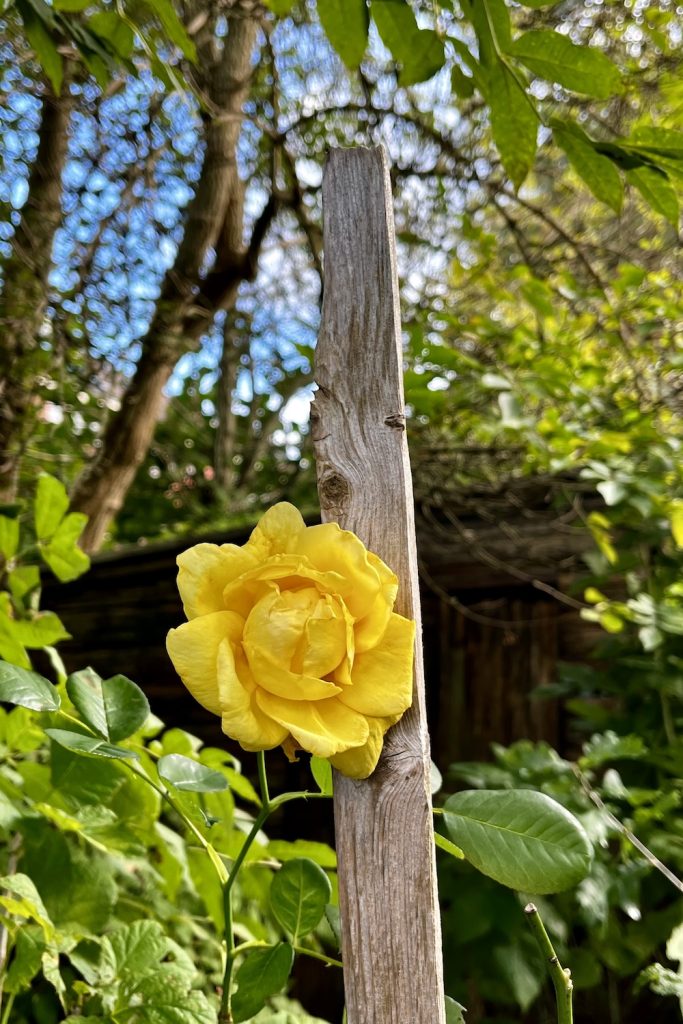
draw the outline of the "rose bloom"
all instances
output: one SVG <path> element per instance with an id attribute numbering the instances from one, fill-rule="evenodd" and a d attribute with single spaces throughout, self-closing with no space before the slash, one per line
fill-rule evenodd
<path id="1" fill-rule="evenodd" d="M 364 779 L 376 768 L 385 733 L 411 704 L 415 624 L 392 611 L 399 583 L 394 573 L 353 534 L 332 523 L 307 527 L 296 507 L 281 502 L 266 512 L 244 546 L 200 543 L 178 556 L 178 585 L 188 622 L 169 632 L 167 646 L 172 662 L 187 688 L 204 707 L 221 718 L 223 732 L 251 752 L 282 746 L 291 759 L 299 748 L 327 759 L 345 775 Z"/>

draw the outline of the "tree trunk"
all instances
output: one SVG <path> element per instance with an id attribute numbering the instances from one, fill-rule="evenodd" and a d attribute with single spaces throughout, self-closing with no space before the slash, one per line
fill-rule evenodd
<path id="1" fill-rule="evenodd" d="M 244 184 L 238 176 L 236 151 L 243 120 L 243 108 L 255 66 L 251 60 L 258 33 L 257 13 L 250 3 L 235 4 L 228 14 L 229 29 L 221 52 L 210 33 L 199 48 L 199 72 L 205 79 L 201 84 L 215 109 L 206 132 L 206 150 L 201 176 L 187 215 L 185 231 L 173 266 L 166 275 L 153 319 L 142 343 L 142 356 L 117 413 L 110 419 L 99 453 L 74 486 L 71 507 L 90 516 L 82 541 L 84 549 L 91 552 L 100 548 L 112 519 L 120 508 L 150 445 L 163 403 L 162 390 L 181 354 L 193 348 L 208 330 L 218 309 L 232 306 L 240 281 L 254 276 L 258 251 L 267 225 L 257 223 L 249 247 L 243 245 Z M 209 249 L 217 251 L 213 270 L 202 280 L 200 274 Z M 265 212 L 269 224 L 275 209 L 270 203 Z"/>
<path id="2" fill-rule="evenodd" d="M 215 436 L 214 453 L 215 482 L 218 489 L 227 492 L 233 485 L 237 477 L 236 468 L 232 460 L 236 452 L 237 432 L 237 418 L 233 409 L 233 397 L 237 382 L 237 377 L 244 346 L 239 344 L 240 334 L 234 330 L 233 316 L 228 312 L 224 327 L 220 366 L 220 377 L 217 388 L 217 399 L 216 408 L 218 423 Z"/>
<path id="3" fill-rule="evenodd" d="M 165 360 L 157 361 L 146 351 L 140 359 L 136 372 L 123 398 L 120 410 L 109 422 L 98 457 L 91 466 L 89 472 L 78 481 L 72 496 L 72 508 L 89 515 L 89 519 L 81 538 L 81 546 L 87 551 L 97 551 L 102 544 L 109 524 L 122 505 L 138 469 L 150 446 L 155 428 L 165 403 L 163 389 L 172 373 L 173 363 Z"/>
<path id="4" fill-rule="evenodd" d="M 62 174 L 67 155 L 69 122 L 73 103 L 66 80 L 61 96 L 57 97 L 47 90 L 43 102 L 37 155 L 29 176 L 29 195 L 12 242 L 12 253 L 4 265 L 2 290 L 0 294 L 0 324 L 2 339 L 0 346 L 0 500 L 11 500 L 15 495 L 21 452 L 35 418 L 36 408 L 33 401 L 37 376 L 50 357 L 40 346 L 40 333 L 48 301 L 47 282 L 51 267 L 54 236 L 61 219 Z"/>

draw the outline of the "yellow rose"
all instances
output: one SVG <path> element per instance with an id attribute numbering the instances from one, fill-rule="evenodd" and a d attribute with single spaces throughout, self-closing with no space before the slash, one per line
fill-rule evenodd
<path id="1" fill-rule="evenodd" d="M 244 546 L 200 543 L 179 556 L 178 585 L 188 622 L 169 632 L 167 646 L 172 662 L 187 688 L 206 709 L 222 717 L 222 730 L 247 750 L 258 751 L 282 745 L 290 758 L 298 747 L 331 761 L 344 775 L 365 779 L 375 768 L 386 732 L 411 704 L 415 624 L 392 611 L 399 583 L 393 572 L 354 535 L 331 523 L 306 528 L 300 513 L 289 503 L 279 503 L 266 512 Z"/>

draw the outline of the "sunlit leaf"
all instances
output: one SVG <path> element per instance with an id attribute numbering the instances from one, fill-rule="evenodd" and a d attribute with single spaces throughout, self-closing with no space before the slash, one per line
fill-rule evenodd
<path id="1" fill-rule="evenodd" d="M 60 699 L 56 689 L 47 679 L 35 672 L 4 662 L 0 662 L 0 701 L 15 704 L 32 710 L 52 712 L 59 710 L 60 704 Z"/>
<path id="2" fill-rule="evenodd" d="M 540 30 L 531 30 L 518 37 L 509 48 L 509 52 L 535 74 L 549 81 L 557 83 L 570 90 L 604 99 L 619 91 L 621 84 L 621 76 L 618 69 L 605 54 L 595 47 L 580 46 L 572 42 L 568 37 L 557 32 Z"/>
<path id="3" fill-rule="evenodd" d="M 339 54 L 345 64 L 351 69 L 358 68 L 366 51 L 368 39 L 369 17 L 366 0 L 317 0 L 316 8 L 321 23 L 332 46 Z"/>

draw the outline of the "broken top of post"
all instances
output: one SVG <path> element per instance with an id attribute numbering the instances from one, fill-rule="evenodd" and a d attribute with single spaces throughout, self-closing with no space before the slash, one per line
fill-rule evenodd
<path id="1" fill-rule="evenodd" d="M 440 927 L 432 830 L 429 741 L 426 724 L 420 612 L 412 487 L 405 429 L 400 317 L 391 190 L 387 157 L 384 148 L 333 150 L 327 165 L 323 185 L 325 283 L 322 322 L 315 361 L 318 386 L 312 416 L 322 518 L 352 530 L 398 574 L 399 586 L 396 611 L 417 621 L 413 706 L 387 735 L 378 767 L 369 780 L 357 781 L 335 774 L 335 824 L 338 858 L 345 988 L 349 1024 L 445 1024 Z"/>

